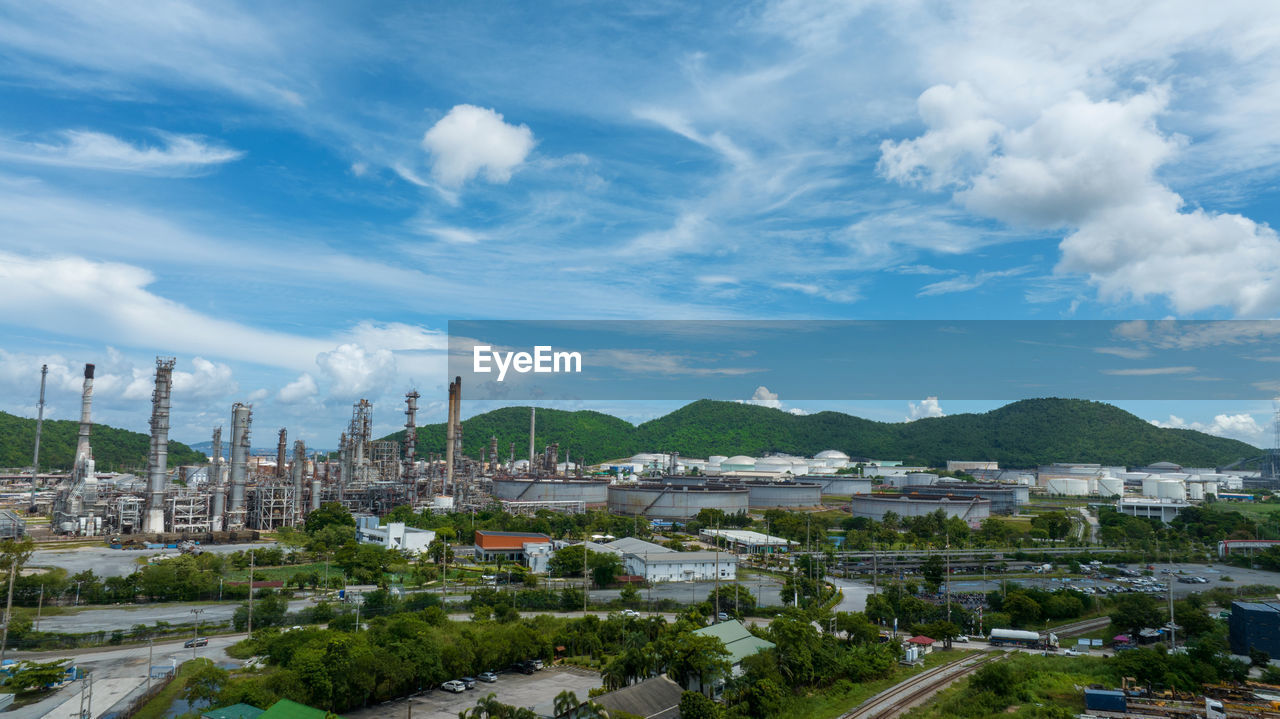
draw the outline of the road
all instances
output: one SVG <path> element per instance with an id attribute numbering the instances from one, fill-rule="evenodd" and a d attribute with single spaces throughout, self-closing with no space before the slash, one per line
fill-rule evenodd
<path id="1" fill-rule="evenodd" d="M 191 613 L 193 609 L 200 609 L 199 621 L 203 623 L 214 623 L 229 622 L 241 601 L 218 603 L 214 602 L 147 605 L 131 605 L 120 607 L 95 607 L 83 608 L 74 613 L 41 618 L 39 627 L 40 631 L 78 634 L 119 630 L 126 631 L 138 624 L 152 626 L 160 620 L 172 624 L 193 624 L 197 617 Z M 308 599 L 289 601 L 289 612 L 295 612 L 311 604 Z"/>
<path id="2" fill-rule="evenodd" d="M 10 652 L 11 658 L 44 661 L 73 657 L 76 665 L 92 676 L 92 716 L 98 716 L 132 691 L 146 683 L 149 646 L 145 644 L 111 649 L 79 650 L 72 652 Z M 87 689 L 86 681 L 77 681 L 59 690 L 49 697 L 35 704 L 5 712 L 5 719 L 36 719 L 40 717 L 55 719 L 79 719 L 82 695 Z M 195 656 L 208 658 L 221 665 L 240 664 L 225 654 L 225 648 L 245 637 L 241 634 L 210 638 L 209 645 L 195 650 L 182 648 L 183 640 L 155 643 L 151 665 L 173 667 Z"/>

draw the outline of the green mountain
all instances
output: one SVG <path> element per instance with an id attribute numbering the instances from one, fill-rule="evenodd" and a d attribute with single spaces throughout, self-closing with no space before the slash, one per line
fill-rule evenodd
<path id="1" fill-rule="evenodd" d="M 600 412 L 538 409 L 536 449 L 559 441 L 562 458 L 566 449 L 592 463 L 630 456 L 641 451 L 677 451 L 691 457 L 779 452 L 808 456 L 827 449 L 837 449 L 854 456 L 901 460 L 909 464 L 942 465 L 949 459 L 998 461 L 1002 467 L 1027 468 L 1054 462 L 1088 462 L 1136 467 L 1164 460 L 1195 467 L 1221 466 L 1239 459 L 1259 456 L 1262 451 L 1245 443 L 1190 430 L 1158 428 L 1136 416 L 1106 403 L 1065 399 L 1021 400 L 983 414 L 960 414 L 905 423 L 877 422 L 837 412 L 797 415 L 761 406 L 701 399 L 667 415 L 636 426 Z M 475 457 L 497 435 L 500 455 L 505 456 L 514 441 L 517 459 L 527 456 L 529 408 L 510 406 L 463 421 L 465 453 Z M 418 453 L 444 451 L 444 424 L 419 427 Z"/>
<path id="2" fill-rule="evenodd" d="M 97 469 L 101 471 L 136 471 L 145 469 L 149 452 L 150 435 L 96 424 L 92 428 L 91 443 Z M 36 420 L 0 412 L 0 467 L 17 468 L 30 466 L 34 444 Z M 41 440 L 40 471 L 69 469 L 73 462 L 79 427 L 78 421 L 62 420 L 44 420 Z M 170 466 L 205 463 L 206 457 L 182 443 L 170 441 L 168 445 L 168 462 Z"/>

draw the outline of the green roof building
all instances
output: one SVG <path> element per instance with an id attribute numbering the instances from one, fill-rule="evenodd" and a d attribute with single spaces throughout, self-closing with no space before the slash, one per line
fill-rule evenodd
<path id="1" fill-rule="evenodd" d="M 216 709 L 205 710 L 201 715 L 201 719 L 258 719 L 265 711 L 247 704 L 240 703 Z"/>

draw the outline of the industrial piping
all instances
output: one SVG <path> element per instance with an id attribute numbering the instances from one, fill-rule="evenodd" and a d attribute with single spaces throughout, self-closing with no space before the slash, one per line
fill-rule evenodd
<path id="1" fill-rule="evenodd" d="M 155 386 L 153 393 L 153 409 L 151 421 L 151 449 L 149 469 L 147 515 L 144 531 L 152 533 L 164 533 L 164 499 L 167 474 L 167 451 L 172 383 L 172 371 L 176 361 L 172 358 L 157 358 L 156 363 Z"/>

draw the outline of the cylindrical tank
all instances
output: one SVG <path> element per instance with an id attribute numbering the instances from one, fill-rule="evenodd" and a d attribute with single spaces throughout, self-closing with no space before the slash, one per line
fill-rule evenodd
<path id="1" fill-rule="evenodd" d="M 1180 480 L 1161 480 L 1157 486 L 1157 498 L 1164 500 L 1185 500 L 1186 496 L 1184 483 Z"/>
<path id="2" fill-rule="evenodd" d="M 1107 497 L 1122 496 L 1124 489 L 1124 483 L 1122 479 L 1115 477 L 1103 477 L 1098 479 L 1097 494 L 1102 497 Z"/>
<path id="3" fill-rule="evenodd" d="M 720 466 L 721 472 L 727 474 L 736 471 L 753 471 L 757 462 L 754 458 L 742 455 L 732 456 L 721 461 Z"/>
<path id="4" fill-rule="evenodd" d="M 1098 492 L 1098 478 L 1090 478 L 1085 481 L 1087 481 L 1088 495 L 1096 495 Z"/>
<path id="5" fill-rule="evenodd" d="M 582 501 L 589 505 L 605 505 L 608 500 L 607 489 L 609 484 L 607 480 L 579 480 L 557 479 L 530 480 L 524 479 L 494 479 L 492 483 L 493 496 L 499 500 L 516 501 Z"/>
<path id="6" fill-rule="evenodd" d="M 723 463 L 728 457 L 720 455 L 712 455 L 708 457 L 708 464 L 714 465 L 718 465 Z"/>
<path id="7" fill-rule="evenodd" d="M 817 507 L 821 505 L 821 485 L 809 482 L 798 483 L 766 482 L 753 482 L 743 484 L 749 490 L 749 505 L 751 509 L 762 509 L 792 507 Z"/>
<path id="8" fill-rule="evenodd" d="M 1216 482 L 1209 481 L 1211 482 L 1203 482 L 1203 490 L 1206 495 L 1211 494 L 1216 497 L 1218 493 L 1219 488 L 1219 484 Z"/>
<path id="9" fill-rule="evenodd" d="M 825 476 L 819 477 L 811 477 L 806 479 L 820 485 L 824 495 L 832 495 L 847 496 L 855 494 L 870 494 L 872 485 L 872 480 L 864 478 L 858 478 L 841 475 L 832 477 Z"/>
<path id="10" fill-rule="evenodd" d="M 694 517 L 703 509 L 719 509 L 729 514 L 744 513 L 749 510 L 749 491 L 745 488 L 724 489 L 720 488 L 674 487 L 657 484 L 639 484 L 635 485 L 607 485 L 607 509 L 612 513 L 624 515 L 640 515 L 652 518 L 686 520 Z"/>
<path id="11" fill-rule="evenodd" d="M 790 459 L 783 457 L 764 457 L 755 461 L 754 469 L 759 472 L 770 472 L 780 474 L 792 471 L 792 463 Z"/>
<path id="12" fill-rule="evenodd" d="M 868 494 L 864 495 L 852 495 L 850 503 L 850 510 L 853 517 L 866 517 L 880 522 L 888 511 L 900 517 L 924 516 L 941 509 L 948 517 L 957 517 L 969 522 L 978 522 L 990 516 L 991 508 L 991 501 L 987 499 L 953 498 L 940 498 L 890 494 Z"/>
<path id="13" fill-rule="evenodd" d="M 1089 493 L 1089 483 L 1087 479 L 1079 478 L 1054 478 L 1049 480 L 1046 489 L 1049 495 L 1070 496 L 1087 496 Z"/>
<path id="14" fill-rule="evenodd" d="M 1205 493 L 1203 483 L 1196 482 L 1187 485 L 1189 499 L 1193 501 L 1203 501 Z"/>
<path id="15" fill-rule="evenodd" d="M 938 481 L 938 475 L 930 473 L 915 472 L 906 474 L 904 485 L 901 485 L 907 487 L 916 486 L 930 486 L 934 484 Z"/>
<path id="16" fill-rule="evenodd" d="M 1142 496 L 1154 498 L 1158 496 L 1158 484 L 1162 481 L 1158 476 L 1148 475 L 1142 479 Z"/>
<path id="17" fill-rule="evenodd" d="M 245 487 L 247 472 L 247 462 L 250 446 L 251 406 L 238 402 L 233 405 L 232 432 L 230 454 L 230 499 L 228 511 L 232 513 L 243 512 L 244 508 Z"/>

